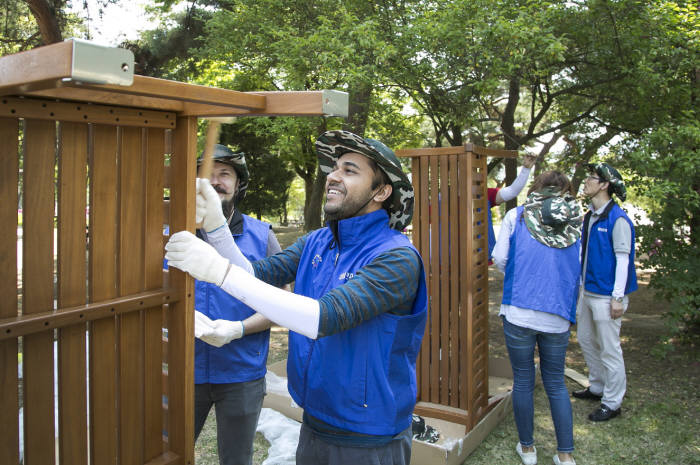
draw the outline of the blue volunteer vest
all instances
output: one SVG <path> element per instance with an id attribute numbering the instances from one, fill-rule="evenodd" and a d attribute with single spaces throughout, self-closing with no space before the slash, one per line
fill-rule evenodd
<path id="1" fill-rule="evenodd" d="M 315 340 L 310 339 L 293 332 L 289 333 L 288 386 L 292 398 L 312 416 L 340 429 L 371 435 L 394 435 L 410 427 L 417 394 L 415 365 L 425 327 L 427 308 L 427 293 L 422 266 L 419 283 L 411 314 L 402 316 L 386 313 L 365 321 L 357 327 Z M 338 221 L 338 232 L 341 246 L 339 250 L 329 227 L 319 229 L 308 236 L 298 267 L 295 284 L 295 293 L 318 299 L 332 289 L 343 284 L 363 267 L 383 252 L 399 247 L 415 249 L 406 237 L 388 226 L 388 216 L 384 209 L 361 216 Z"/>
<path id="2" fill-rule="evenodd" d="M 633 224 L 624 211 L 614 201 L 610 203 L 599 219 L 591 226 L 589 238 L 587 231 L 592 212 L 587 213 L 584 221 L 583 230 L 584 237 L 583 242 L 583 257 L 587 256 L 587 262 L 584 285 L 585 289 L 590 292 L 603 295 L 612 295 L 615 279 L 616 259 L 613 244 L 613 227 L 618 218 L 623 217 L 631 227 L 631 242 L 632 246 L 630 250 L 627 280 L 624 293 L 629 294 L 638 288 L 634 261 L 635 257 L 635 232 Z"/>
<path id="3" fill-rule="evenodd" d="M 216 384 L 245 382 L 262 378 L 266 372 L 266 364 L 269 346 L 269 330 L 249 335 L 218 348 L 195 338 L 195 384 L 211 383 Z M 213 320 L 224 319 L 232 321 L 243 320 L 254 314 L 254 310 L 239 301 L 213 284 L 202 281 L 195 281 L 195 308 Z M 270 225 L 243 214 L 243 234 L 234 235 L 234 240 L 241 251 L 251 262 L 266 257 Z"/>
<path id="4" fill-rule="evenodd" d="M 508 259 L 505 270 L 502 303 L 528 309 L 554 314 L 575 323 L 580 266 L 579 262 L 580 240 L 563 249 L 546 246 L 532 237 L 522 217 L 523 207 L 517 207 L 516 223 L 515 228 L 510 237 Z"/>

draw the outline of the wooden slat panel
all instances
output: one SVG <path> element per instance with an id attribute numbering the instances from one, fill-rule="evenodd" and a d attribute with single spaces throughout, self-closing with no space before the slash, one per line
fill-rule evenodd
<path id="1" fill-rule="evenodd" d="M 168 409 L 168 444 L 171 451 L 182 457 L 183 463 L 189 465 L 194 464 L 194 346 L 191 342 L 194 337 L 194 282 L 187 274 L 172 269 L 169 277 L 171 286 L 177 290 L 178 302 L 169 306 L 168 323 L 168 405 L 180 407 Z M 196 118 L 178 118 L 175 131 L 175 145 L 171 160 L 172 174 L 171 200 L 172 206 L 170 228 L 171 232 L 183 230 L 194 231 L 195 209 L 194 181 L 196 174 Z"/>
<path id="2" fill-rule="evenodd" d="M 89 291 L 91 303 L 116 298 L 118 279 L 116 259 L 117 247 L 116 237 L 119 225 L 117 221 L 117 149 L 118 145 L 117 128 L 108 126 L 95 125 L 92 129 L 92 144 L 90 199 Z M 117 383 L 116 316 L 91 322 L 90 337 L 90 418 L 94 420 L 90 424 L 90 445 L 91 463 L 111 465 L 118 463 Z"/>
<path id="3" fill-rule="evenodd" d="M 122 128 L 121 137 L 119 173 L 119 261 L 118 266 L 120 295 L 131 294 L 142 290 L 144 281 L 144 201 L 144 161 L 142 149 L 142 128 Z M 144 416 L 143 339 L 142 312 L 119 316 L 119 401 L 120 455 L 122 463 L 143 463 L 144 441 Z"/>
<path id="4" fill-rule="evenodd" d="M 55 142 L 56 127 L 54 122 L 25 120 L 23 238 L 23 312 L 28 313 L 53 306 L 53 242 Z M 55 463 L 55 451 L 53 446 L 55 439 L 54 418 L 53 330 L 23 338 L 24 421 L 25 465 L 50 465 Z"/>
<path id="5" fill-rule="evenodd" d="M 3 200 L 0 204 L 0 237 L 4 238 L 0 243 L 0 295 L 4 296 L 0 302 L 0 318 L 17 316 L 17 240 L 18 172 L 19 168 L 18 157 L 18 120 L 13 118 L 0 118 L 0 154 L 0 196 Z M 18 392 L 17 356 L 18 346 L 15 338 L 0 342 L 0 384 L 2 391 L 0 398 L 0 410 L 3 414 L 0 423 L 0 463 L 15 464 L 19 462 L 19 434 L 18 411 L 19 407 Z"/>
<path id="6" fill-rule="evenodd" d="M 146 191 L 144 208 L 145 222 L 145 289 L 154 289 L 161 288 L 163 283 L 163 250 L 162 246 L 163 216 L 163 202 L 165 135 L 164 130 L 147 129 L 146 147 L 145 186 Z M 163 454 L 163 415 L 162 398 L 163 394 L 162 373 L 162 324 L 162 305 L 151 308 L 144 312 L 145 328 L 145 356 L 144 360 L 145 372 L 144 398 L 145 404 L 145 460 L 153 459 Z"/>
<path id="7" fill-rule="evenodd" d="M 460 181 L 457 175 L 457 156 L 450 156 L 448 165 L 450 193 L 449 197 L 450 237 L 450 248 L 449 259 L 450 263 L 449 276 L 450 295 L 449 330 L 450 347 L 449 366 L 449 388 L 450 394 L 449 405 L 453 407 L 459 407 L 459 361 L 461 355 L 459 349 L 459 286 L 460 282 L 459 257 L 460 244 L 462 240 L 459 227 L 459 216 L 461 208 L 458 187 Z"/>
<path id="8" fill-rule="evenodd" d="M 88 132 L 87 124 L 61 123 L 61 135 L 58 168 L 58 220 L 57 227 L 58 249 L 58 294 L 57 299 L 59 307 L 80 305 L 86 303 L 86 224 L 87 152 Z M 79 465 L 88 463 L 87 446 L 86 350 L 86 323 L 79 324 L 63 328 L 59 331 L 58 350 L 58 369 L 60 462 Z"/>
<path id="9" fill-rule="evenodd" d="M 439 260 L 440 274 L 439 278 L 440 288 L 440 315 L 439 338 L 440 351 L 439 374 L 438 382 L 440 404 L 449 405 L 449 349 L 450 345 L 449 330 L 450 298 L 449 300 L 450 246 L 449 242 L 450 234 L 450 226 L 448 210 L 449 205 L 448 174 L 448 159 L 446 154 L 439 158 L 439 196 L 436 205 L 439 209 L 439 230 L 439 234 L 435 239 L 439 241 Z"/>

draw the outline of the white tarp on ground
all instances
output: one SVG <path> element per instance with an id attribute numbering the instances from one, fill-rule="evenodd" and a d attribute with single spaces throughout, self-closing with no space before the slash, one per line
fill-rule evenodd
<path id="1" fill-rule="evenodd" d="M 267 408 L 263 408 L 260 415 L 257 430 L 265 436 L 266 440 L 270 443 L 270 447 L 268 451 L 268 458 L 264 461 L 262 465 L 295 465 L 295 458 L 296 450 L 299 438 L 300 423 L 287 417 L 273 409 Z"/>

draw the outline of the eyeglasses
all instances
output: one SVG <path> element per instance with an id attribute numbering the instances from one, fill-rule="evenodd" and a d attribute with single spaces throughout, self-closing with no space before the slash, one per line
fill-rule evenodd
<path id="1" fill-rule="evenodd" d="M 588 180 L 595 180 L 600 183 L 602 182 L 606 182 L 605 180 L 599 177 L 595 176 L 589 176 L 585 179 Z"/>

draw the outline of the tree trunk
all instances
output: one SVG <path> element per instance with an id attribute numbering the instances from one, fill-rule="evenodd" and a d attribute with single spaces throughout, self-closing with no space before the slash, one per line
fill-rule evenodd
<path id="1" fill-rule="evenodd" d="M 504 144 L 506 150 L 518 150 L 521 144 L 521 142 L 517 136 L 514 129 L 515 119 L 514 115 L 519 101 L 520 89 L 519 78 L 511 78 L 509 86 L 509 92 L 508 101 L 504 110 L 500 125 L 504 135 Z M 515 179 L 517 175 L 517 159 L 509 158 L 505 160 L 505 185 L 510 185 Z M 517 206 L 517 198 L 506 202 L 506 210 L 509 210 Z"/>
<path id="2" fill-rule="evenodd" d="M 305 231 L 311 231 L 319 228 L 322 226 L 321 217 L 321 208 L 323 195 L 325 188 L 325 184 L 326 176 L 321 172 L 320 167 L 317 170 L 310 194 L 307 190 L 307 197 L 308 201 L 305 210 Z"/>
<path id="3" fill-rule="evenodd" d="M 373 91 L 373 85 L 363 82 L 351 86 L 349 93 L 350 101 L 347 120 L 343 124 L 343 129 L 354 133 L 363 137 L 367 123 L 371 96 Z"/>
<path id="4" fill-rule="evenodd" d="M 60 42 L 63 40 L 57 17 L 58 12 L 54 4 L 48 0 L 25 0 L 38 25 L 44 45 L 48 45 L 53 43 Z"/>

